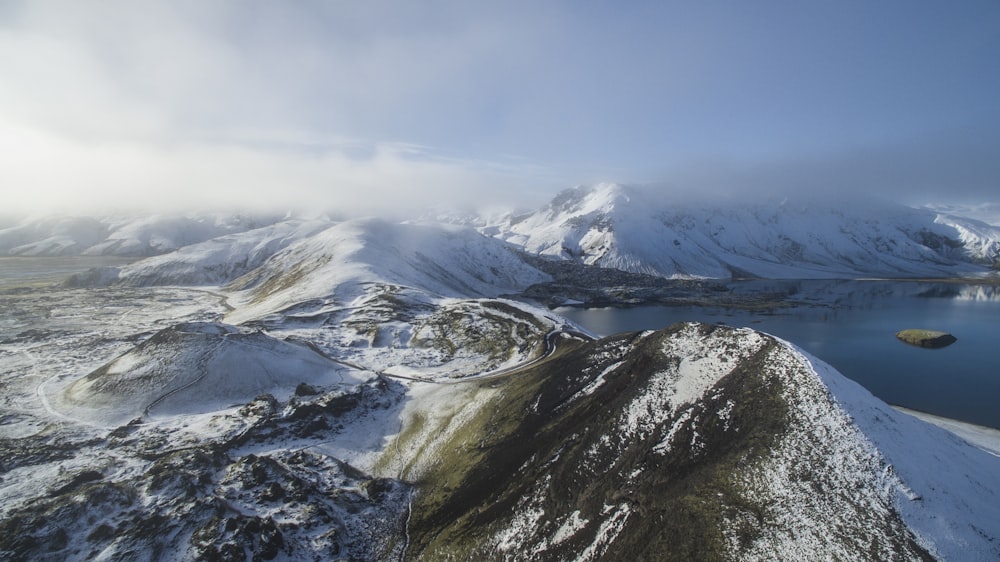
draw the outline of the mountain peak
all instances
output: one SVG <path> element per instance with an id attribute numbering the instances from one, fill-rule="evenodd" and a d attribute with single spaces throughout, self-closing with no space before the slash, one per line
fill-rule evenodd
<path id="1" fill-rule="evenodd" d="M 663 330 L 621 334 L 593 342 L 560 342 L 569 349 L 549 362 L 506 382 L 478 414 L 454 415 L 465 423 L 452 442 L 435 443 L 443 458 L 413 475 L 425 484 L 414 503 L 410 550 L 417 558 L 449 556 L 465 560 L 484 556 L 499 560 L 696 559 L 755 560 L 835 558 L 842 559 L 988 559 L 996 555 L 999 459 L 892 409 L 823 364 L 808 357 L 789 344 L 753 330 L 685 322 Z M 429 439 L 449 432 L 444 428 L 424 428 Z"/>
<path id="2" fill-rule="evenodd" d="M 747 202 L 689 198 L 672 201 L 647 189 L 611 184 L 566 189 L 536 213 L 490 227 L 490 233 L 527 251 L 635 273 L 651 274 L 664 277 L 729 278 L 735 275 L 769 278 L 852 278 L 862 276 L 952 276 L 984 271 L 983 265 L 1000 260 L 1000 228 L 941 218 L 931 211 L 880 201 L 841 203 L 830 197 Z"/>
<path id="3" fill-rule="evenodd" d="M 602 183 L 592 186 L 578 186 L 561 191 L 550 201 L 546 208 L 553 216 L 569 214 L 585 214 L 603 210 L 609 210 L 622 203 L 626 204 L 630 202 L 633 189 L 614 183 Z"/>

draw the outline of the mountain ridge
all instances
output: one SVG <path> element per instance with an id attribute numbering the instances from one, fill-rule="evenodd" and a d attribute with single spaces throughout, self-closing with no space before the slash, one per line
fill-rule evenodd
<path id="1" fill-rule="evenodd" d="M 793 196 L 753 201 L 687 196 L 677 198 L 645 188 L 613 183 L 564 189 L 539 209 L 519 214 L 433 212 L 417 222 L 467 226 L 533 254 L 667 278 L 844 278 L 873 276 L 896 277 L 948 277 L 979 274 L 1000 263 L 1000 226 L 982 220 L 995 219 L 994 206 L 932 205 L 914 208 L 879 200 L 822 198 Z M 315 236 L 324 228 L 344 221 L 325 218 L 303 219 L 292 217 L 197 214 L 190 215 L 138 217 L 34 217 L 0 229 L 0 254 L 23 256 L 91 255 L 161 258 L 81 280 L 81 284 L 121 283 L 135 285 L 165 282 L 223 284 L 247 273 L 290 244 Z M 222 249 L 229 244 L 252 256 L 246 261 Z"/>
<path id="2" fill-rule="evenodd" d="M 997 555 L 996 505 L 998 459 L 891 409 L 816 360 L 808 359 L 789 344 L 751 330 L 691 323 L 659 331 L 616 335 L 591 344 L 581 343 L 516 381 L 480 390 L 493 398 L 453 417 L 464 421 L 461 432 L 434 425 L 421 429 L 426 438 L 454 435 L 436 446 L 436 459 L 412 467 L 408 477 L 424 483 L 416 496 L 409 551 L 416 560 L 449 557 L 498 560 L 695 559 L 771 560 L 833 557 L 885 560 L 987 558 Z M 423 450 L 419 433 L 397 448 Z M 879 447 L 895 439 L 898 443 L 887 457 Z M 903 454 L 908 447 L 929 449 L 915 455 Z M 938 480 L 946 473 L 950 484 L 946 491 Z M 909 443 L 896 433 L 904 426 Z"/>
<path id="3" fill-rule="evenodd" d="M 871 276 L 945 276 L 984 271 L 983 265 L 999 261 L 1000 228 L 983 223 L 965 222 L 944 217 L 932 211 L 873 201 L 842 202 L 786 199 L 764 202 L 750 202 L 688 199 L 676 202 L 643 189 L 615 184 L 604 184 L 566 189 L 537 211 L 483 226 L 481 230 L 531 252 L 589 264 L 666 277 L 699 278 L 759 277 L 764 278 L 815 278 Z"/>

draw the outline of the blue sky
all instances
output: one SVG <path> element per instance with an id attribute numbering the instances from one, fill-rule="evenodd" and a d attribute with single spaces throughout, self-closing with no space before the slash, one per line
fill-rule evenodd
<path id="1" fill-rule="evenodd" d="M 780 191 L 874 193 L 909 201 L 998 201 L 1000 177 L 1000 2 L 990 1 L 523 2 L 417 1 L 69 1 L 0 1 L 0 184 L 6 208 L 59 209 L 245 205 L 373 210 L 389 204 L 540 202 L 567 186 L 600 181 L 651 184 L 678 195 L 710 191 L 751 196 Z"/>

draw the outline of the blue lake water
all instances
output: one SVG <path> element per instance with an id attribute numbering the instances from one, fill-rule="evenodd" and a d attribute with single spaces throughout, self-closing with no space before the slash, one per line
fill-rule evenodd
<path id="1" fill-rule="evenodd" d="M 874 281 L 789 281 L 735 283 L 729 287 L 735 292 L 779 289 L 791 294 L 801 305 L 762 313 L 711 307 L 672 307 L 658 306 L 588 309 L 562 307 L 557 312 L 599 336 L 625 331 L 662 328 L 678 321 L 698 321 L 750 327 L 790 341 L 828 363 L 888 403 L 1000 429 L 1000 286 L 939 283 Z M 944 349 L 924 349 L 904 344 L 895 338 L 896 331 L 909 328 L 924 328 L 951 332 L 959 341 Z"/>

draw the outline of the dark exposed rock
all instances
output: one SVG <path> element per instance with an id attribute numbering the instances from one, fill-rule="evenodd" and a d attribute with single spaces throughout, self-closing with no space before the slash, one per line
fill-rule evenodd
<path id="1" fill-rule="evenodd" d="M 80 473 L 73 477 L 69 482 L 50 493 L 50 496 L 54 497 L 71 492 L 77 489 L 83 484 L 100 480 L 104 477 L 99 471 L 89 470 Z"/>
<path id="2" fill-rule="evenodd" d="M 295 396 L 312 396 L 320 394 L 320 391 L 315 387 L 306 383 L 299 383 L 295 389 Z"/>

